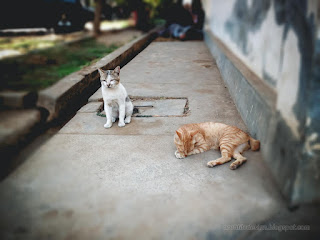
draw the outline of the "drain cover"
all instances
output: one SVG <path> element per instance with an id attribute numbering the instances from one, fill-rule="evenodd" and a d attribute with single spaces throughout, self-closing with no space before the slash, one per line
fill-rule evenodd
<path id="1" fill-rule="evenodd" d="M 189 110 L 188 103 L 188 98 L 177 98 L 155 97 L 134 97 L 130 96 L 133 103 L 134 107 L 133 117 L 181 117 L 186 116 Z M 105 114 L 102 107 L 97 115 L 101 116 L 105 116 Z"/>
<path id="2" fill-rule="evenodd" d="M 188 104 L 187 98 L 165 98 L 153 99 L 147 98 L 145 99 L 133 99 L 133 103 L 135 108 L 134 114 L 133 115 L 137 117 L 160 117 L 179 116 L 183 116 L 187 113 L 188 109 L 187 102 Z"/>

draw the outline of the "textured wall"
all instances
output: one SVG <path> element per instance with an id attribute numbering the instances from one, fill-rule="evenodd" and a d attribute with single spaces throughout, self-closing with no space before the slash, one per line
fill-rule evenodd
<path id="1" fill-rule="evenodd" d="M 319 8 L 317 0 L 266 0 L 262 1 L 246 0 L 230 0 L 226 1 L 214 0 L 204 0 L 203 2 L 206 13 L 206 31 L 211 33 L 219 39 L 249 68 L 257 75 L 267 88 L 275 92 L 276 100 L 275 109 L 270 110 L 277 113 L 271 118 L 274 123 L 273 128 L 269 131 L 266 148 L 269 152 L 265 154 L 266 160 L 271 166 L 275 175 L 282 175 L 276 177 L 286 195 L 290 195 L 292 202 L 307 201 L 320 198 L 320 194 L 315 194 L 313 190 L 317 185 L 320 189 L 320 110 L 320 60 L 320 40 L 317 35 Z M 262 124 L 258 124 L 249 130 L 255 133 L 260 131 L 254 128 L 267 126 Z M 238 105 L 238 110 L 246 107 Z M 263 139 L 267 136 L 258 136 Z"/>

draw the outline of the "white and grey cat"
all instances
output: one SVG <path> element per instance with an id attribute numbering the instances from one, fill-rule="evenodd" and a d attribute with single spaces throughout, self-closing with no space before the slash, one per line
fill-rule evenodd
<path id="1" fill-rule="evenodd" d="M 124 127 L 126 123 L 130 123 L 133 110 L 133 105 L 124 87 L 120 82 L 120 66 L 118 66 L 113 70 L 106 70 L 98 69 L 100 76 L 101 86 L 105 112 L 107 121 L 104 127 L 108 128 L 112 127 L 112 123 L 116 121 L 117 118 L 119 118 L 118 127 Z"/>

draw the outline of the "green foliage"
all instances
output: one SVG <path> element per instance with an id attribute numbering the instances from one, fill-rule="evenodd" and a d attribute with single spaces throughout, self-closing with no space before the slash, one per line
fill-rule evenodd
<path id="1" fill-rule="evenodd" d="M 58 41 L 47 40 L 43 39 L 39 39 L 21 38 L 2 38 L 4 39 L 0 39 L 0 50 L 2 50 L 11 49 L 16 50 L 22 53 L 25 53 L 32 50 L 42 48 L 51 47 L 55 45 Z"/>
<path id="2" fill-rule="evenodd" d="M 144 2 L 153 8 L 158 8 L 162 2 L 162 0 L 143 0 Z"/>
<path id="3" fill-rule="evenodd" d="M 150 11 L 150 15 L 151 19 L 152 19 L 158 15 L 158 9 L 162 1 L 163 0 L 143 0 L 145 4 L 149 7 Z"/>
<path id="4" fill-rule="evenodd" d="M 53 48 L 35 52 L 22 57 L 5 59 L 0 62 L 0 76 L 1 80 L 0 85 L 0 89 L 25 90 L 39 90 L 48 87 L 65 76 L 73 72 L 80 70 L 82 67 L 90 64 L 115 50 L 119 46 L 112 45 L 108 47 L 95 41 L 94 39 L 91 39 L 67 45 L 62 45 Z"/>

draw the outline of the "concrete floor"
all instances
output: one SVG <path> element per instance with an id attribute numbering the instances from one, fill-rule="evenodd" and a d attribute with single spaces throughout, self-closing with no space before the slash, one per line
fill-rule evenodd
<path id="1" fill-rule="evenodd" d="M 188 97 L 190 112 L 186 117 L 168 117 L 134 118 L 130 124 L 120 129 L 115 123 L 111 129 L 103 129 L 105 119 L 96 115 L 96 109 L 101 105 L 98 101 L 101 96 L 100 90 L 92 96 L 89 103 L 85 106 L 54 136 L 28 157 L 25 162 L 0 184 L 1 239 L 236 239 L 247 238 L 251 234 L 238 231 L 229 231 L 224 228 L 231 224 L 255 224 L 267 222 L 282 211 L 287 211 L 284 203 L 262 159 L 260 152 L 249 151 L 244 154 L 248 159 L 247 163 L 235 171 L 230 170 L 228 164 L 213 168 L 205 167 L 208 161 L 219 157 L 219 152 L 214 150 L 182 159 L 176 159 L 174 155 L 175 147 L 173 141 L 174 131 L 184 123 L 211 121 L 222 122 L 234 125 L 247 130 L 220 76 L 219 71 L 207 48 L 203 42 L 154 42 L 121 70 L 121 81 L 126 88 L 129 95 L 149 97 Z M 261 238 L 261 232 L 254 232 Z M 285 224 L 284 220 L 277 224 Z"/>

